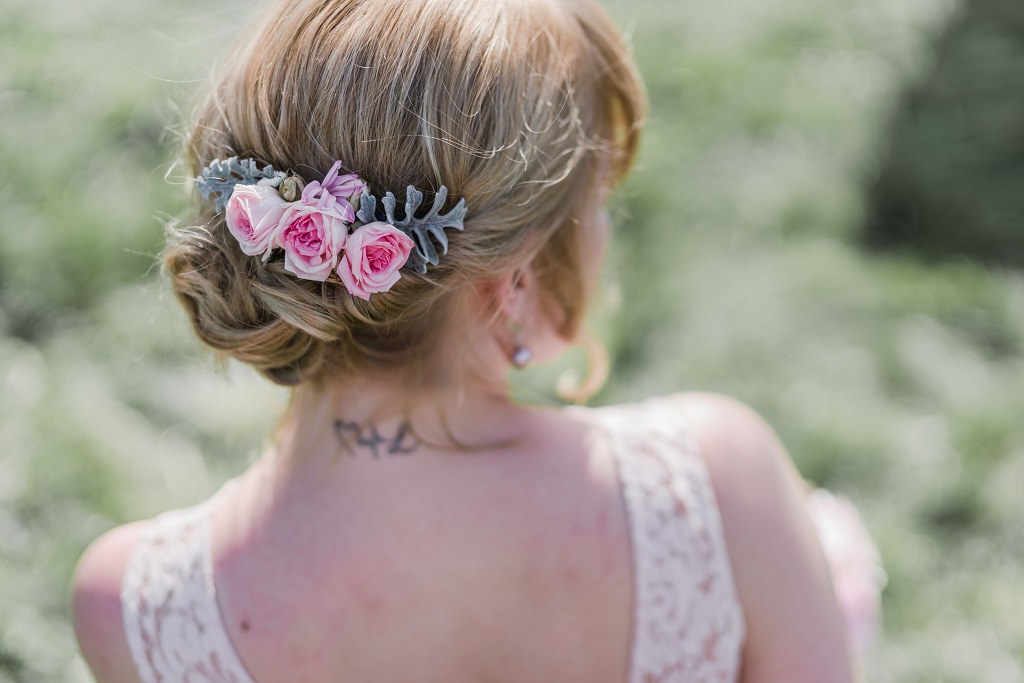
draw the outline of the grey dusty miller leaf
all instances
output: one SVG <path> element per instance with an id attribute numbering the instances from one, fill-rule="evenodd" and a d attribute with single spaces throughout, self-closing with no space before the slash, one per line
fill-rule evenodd
<path id="1" fill-rule="evenodd" d="M 468 211 L 463 198 L 446 214 L 440 213 L 447 198 L 447 188 L 442 185 L 435 194 L 432 207 L 425 216 L 419 217 L 415 215 L 423 200 L 424 194 L 411 185 L 407 187 L 407 195 L 403 218 L 399 220 L 395 215 L 398 200 L 389 191 L 382 200 L 386 221 L 401 230 L 413 240 L 415 246 L 405 267 L 422 274 L 426 272 L 426 264 L 437 265 L 439 261 L 439 255 L 431 237 L 441 246 L 441 255 L 447 254 L 448 240 L 444 228 L 464 229 L 463 221 Z M 377 221 L 377 199 L 364 188 L 357 217 L 364 223 Z"/>
<path id="2" fill-rule="evenodd" d="M 236 184 L 255 185 L 262 179 L 279 180 L 286 174 L 275 170 L 269 164 L 262 169 L 258 168 L 254 159 L 249 158 L 241 160 L 236 157 L 231 157 L 225 160 L 216 159 L 211 162 L 195 180 L 197 189 L 204 201 L 214 195 L 217 212 L 223 212 Z"/>

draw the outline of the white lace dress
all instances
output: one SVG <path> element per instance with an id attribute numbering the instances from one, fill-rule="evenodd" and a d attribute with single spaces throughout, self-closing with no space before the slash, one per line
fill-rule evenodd
<path id="1" fill-rule="evenodd" d="M 141 680 L 146 683 L 253 683 L 233 648 L 223 623 L 216 598 L 211 555 L 211 513 L 233 484 L 230 480 L 212 499 L 192 508 L 168 512 L 158 517 L 136 547 L 125 571 L 121 596 L 122 615 L 126 638 Z"/>
<path id="2" fill-rule="evenodd" d="M 690 439 L 664 401 L 653 399 L 643 403 L 595 409 L 569 408 L 594 424 L 611 443 L 630 527 L 634 585 L 634 605 L 628 683 L 689 683 L 736 681 L 745 626 L 724 543 L 722 526 L 708 474 Z M 254 683 L 230 643 L 217 604 L 210 549 L 211 513 L 231 485 L 230 481 L 215 497 L 197 507 L 161 514 L 137 547 L 126 570 L 122 592 L 122 611 L 127 640 L 143 683 L 186 681 L 190 683 Z"/>

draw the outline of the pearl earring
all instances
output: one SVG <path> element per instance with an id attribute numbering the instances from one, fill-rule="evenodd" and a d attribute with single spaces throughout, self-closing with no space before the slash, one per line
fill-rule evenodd
<path id="1" fill-rule="evenodd" d="M 513 323 L 515 339 L 515 343 L 511 359 L 512 364 L 519 368 L 525 367 L 532 358 L 532 351 L 524 344 L 524 332 L 522 327 L 517 323 Z"/>
<path id="2" fill-rule="evenodd" d="M 527 346 L 517 346 L 512 357 L 512 362 L 515 366 L 520 368 L 525 367 L 532 357 L 532 352 Z"/>

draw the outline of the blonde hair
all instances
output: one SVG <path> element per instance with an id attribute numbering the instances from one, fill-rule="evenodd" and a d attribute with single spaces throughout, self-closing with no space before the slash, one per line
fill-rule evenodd
<path id="1" fill-rule="evenodd" d="M 406 271 L 395 287 L 366 301 L 353 297 L 340 285 L 297 279 L 276 261 L 244 256 L 211 205 L 202 206 L 197 220 L 173 230 L 163 256 L 164 267 L 200 338 L 212 348 L 252 365 L 277 383 L 289 385 L 320 381 L 340 371 L 414 365 L 423 383 L 437 378 L 444 323 L 464 288 L 532 262 L 544 290 L 563 313 L 560 335 L 573 340 L 579 332 L 588 295 L 580 268 L 581 213 L 601 183 L 619 180 L 632 164 L 646 107 L 642 84 L 617 30 L 602 9 L 590 0 L 283 0 L 268 7 L 241 35 L 236 48 L 216 72 L 186 140 L 185 158 L 193 176 L 213 159 L 239 155 L 316 180 L 339 158 L 379 196 L 389 190 L 402 197 L 408 184 L 425 191 L 427 206 L 442 183 L 450 189 L 449 207 L 461 196 L 470 208 L 463 232 L 449 231 L 450 251 L 425 276 Z"/>

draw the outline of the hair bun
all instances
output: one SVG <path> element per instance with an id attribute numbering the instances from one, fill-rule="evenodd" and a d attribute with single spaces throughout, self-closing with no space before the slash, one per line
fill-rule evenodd
<path id="1" fill-rule="evenodd" d="M 321 368 L 327 346 L 336 338 L 338 322 L 316 327 L 316 316 L 296 314 L 297 292 L 289 292 L 295 285 L 289 273 L 275 273 L 273 268 L 240 254 L 236 244 L 226 244 L 215 236 L 228 231 L 191 226 L 175 229 L 164 254 L 163 264 L 178 298 L 184 307 L 199 338 L 211 348 L 252 366 L 276 383 L 286 385 L 295 385 L 317 375 Z"/>

